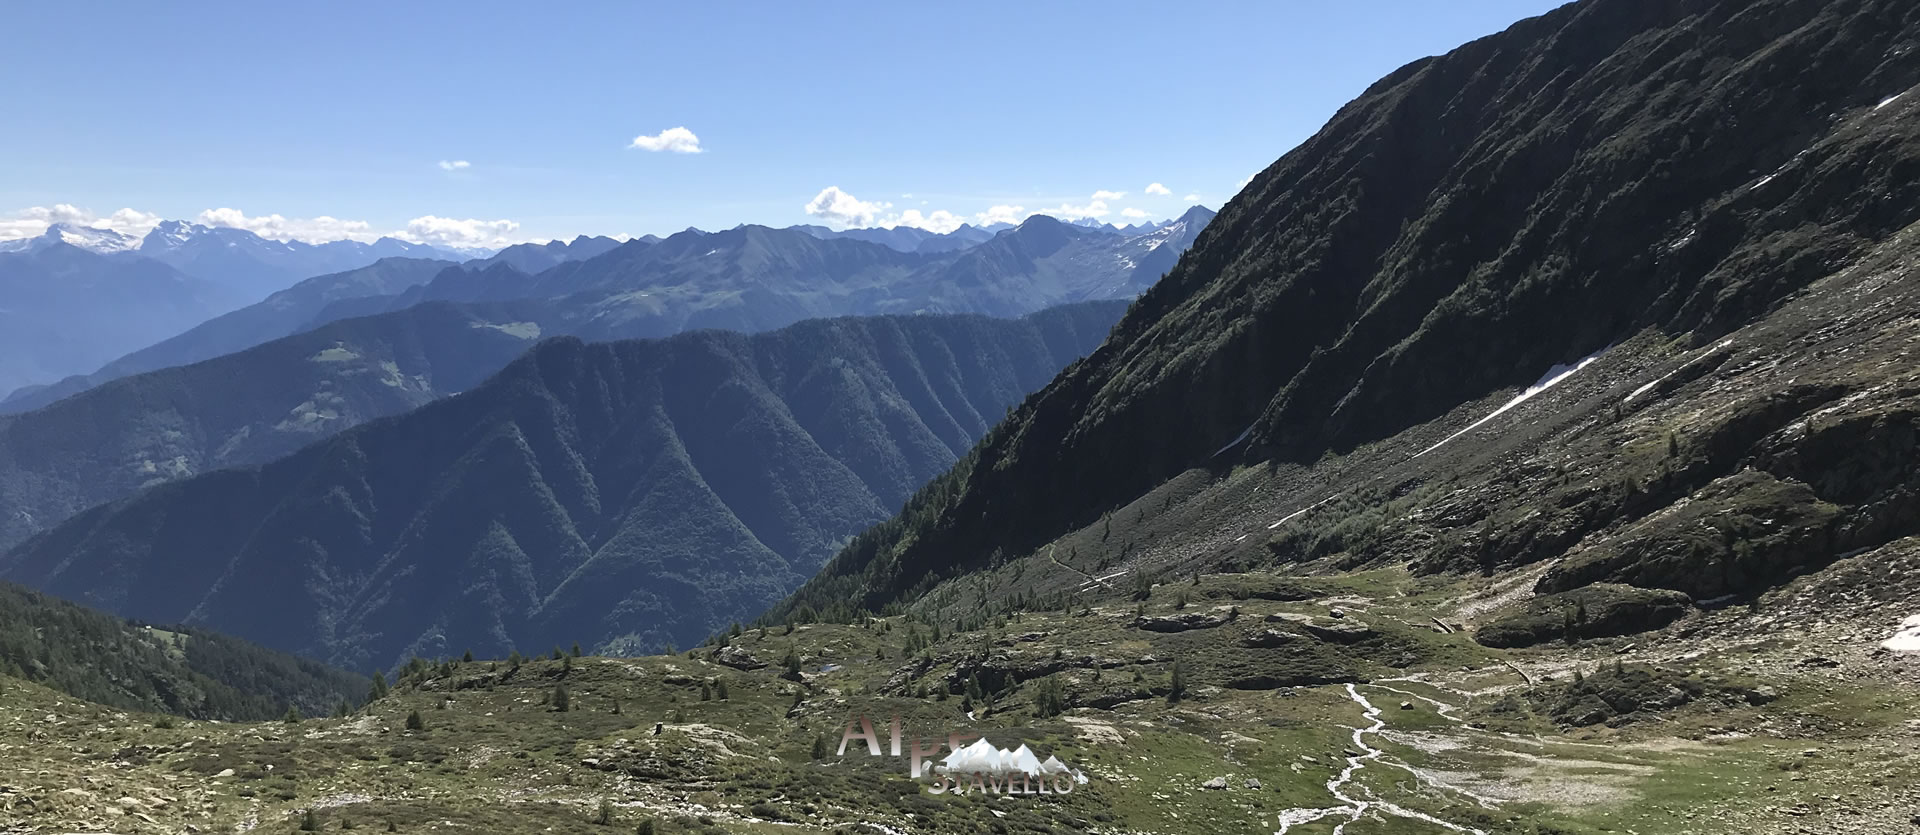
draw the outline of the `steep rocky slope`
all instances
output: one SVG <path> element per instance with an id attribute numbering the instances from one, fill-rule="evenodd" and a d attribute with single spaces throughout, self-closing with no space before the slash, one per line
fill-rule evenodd
<path id="1" fill-rule="evenodd" d="M 862 536 L 801 594 L 801 601 L 855 600 L 870 608 L 906 601 L 945 578 L 1035 550 L 1194 468 L 1223 473 L 1235 464 L 1303 465 L 1384 443 L 1411 456 L 1406 431 L 1498 390 L 1630 339 L 1700 351 L 1887 240 L 1920 216 L 1920 147 L 1909 90 L 1920 78 L 1920 9 L 1901 2 L 1595 2 L 1575 4 L 1391 74 L 1340 111 L 1321 132 L 1271 166 L 1223 210 L 1173 271 L 1138 302 L 1102 349 L 1058 378 L 892 521 Z M 1653 500 L 1595 513 L 1598 525 L 1659 505 Z M 1740 457 L 1717 453 L 1700 475 L 1722 476 Z M 1556 584 L 1623 575 L 1598 566 Z M 1528 555 L 1538 560 L 1574 543 L 1557 540 Z"/>

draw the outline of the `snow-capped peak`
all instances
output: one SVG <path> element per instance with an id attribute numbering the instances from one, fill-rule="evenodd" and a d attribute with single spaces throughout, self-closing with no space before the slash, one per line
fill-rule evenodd
<path id="1" fill-rule="evenodd" d="M 107 229 L 63 223 L 56 223 L 50 225 L 41 236 L 18 243 L 9 249 L 22 250 L 35 250 L 57 243 L 103 254 L 131 251 L 139 247 L 140 239 Z"/>

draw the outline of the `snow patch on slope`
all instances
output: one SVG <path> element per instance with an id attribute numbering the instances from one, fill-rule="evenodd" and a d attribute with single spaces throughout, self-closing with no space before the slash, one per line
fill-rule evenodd
<path id="1" fill-rule="evenodd" d="M 1913 615 L 1904 620 L 1899 631 L 1891 637 L 1882 642 L 1881 646 L 1889 650 L 1899 652 L 1920 652 L 1920 615 Z"/>
<path id="2" fill-rule="evenodd" d="M 1593 362 L 1604 353 L 1604 349 L 1570 364 L 1554 365 L 1542 378 L 1493 412 L 1413 456 L 1418 458 L 1487 423 L 1502 414 L 1558 384 Z"/>

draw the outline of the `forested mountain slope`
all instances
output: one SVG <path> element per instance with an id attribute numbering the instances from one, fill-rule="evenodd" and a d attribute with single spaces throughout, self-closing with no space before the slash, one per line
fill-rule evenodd
<path id="1" fill-rule="evenodd" d="M 686 645 L 731 620 L 749 618 L 796 587 L 850 535 L 890 513 L 914 488 L 945 468 L 1007 410 L 1101 340 L 1125 304 L 1108 302 L 1062 307 L 1012 321 L 965 315 L 822 319 L 755 336 L 706 330 L 664 339 L 589 345 L 572 339 L 549 340 L 470 392 L 351 430 L 262 467 L 220 471 L 160 486 L 83 514 L 0 557 L 5 576 L 132 617 L 202 624 L 278 647 L 357 667 L 395 663 L 406 656 L 544 649 L 558 643 L 648 651 L 668 642 Z"/>
<path id="2" fill-rule="evenodd" d="M 7 676 L 37 682 L 76 697 L 122 709 L 171 713 L 198 719 L 259 720 L 282 717 L 290 706 L 307 715 L 328 715 L 344 702 L 356 705 L 366 695 L 367 681 L 356 675 L 272 651 L 220 634 L 193 628 L 159 629 L 96 611 L 0 581 L 0 689 L 10 688 Z"/>

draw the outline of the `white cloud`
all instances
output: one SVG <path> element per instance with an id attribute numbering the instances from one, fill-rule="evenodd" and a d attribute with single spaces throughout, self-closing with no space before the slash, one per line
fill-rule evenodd
<path id="1" fill-rule="evenodd" d="M 1159 182 L 1155 182 L 1148 185 L 1144 190 L 1146 194 L 1151 195 L 1166 196 L 1171 194 L 1171 190 Z"/>
<path id="2" fill-rule="evenodd" d="M 909 209 L 899 215 L 883 219 L 879 225 L 890 228 L 898 226 L 904 226 L 924 229 L 941 235 L 954 231 L 966 222 L 964 219 L 945 210 L 937 210 L 924 215 L 918 209 Z"/>
<path id="3" fill-rule="evenodd" d="M 208 226 L 245 229 L 265 238 L 282 241 L 297 240 L 313 243 L 347 240 L 370 242 L 381 236 L 366 221 L 344 220 L 325 215 L 312 218 L 288 218 L 281 215 L 249 216 L 240 210 L 231 208 L 219 208 L 201 211 L 195 221 Z"/>
<path id="4" fill-rule="evenodd" d="M 997 205 L 975 215 L 975 225 L 989 225 L 999 223 L 1017 224 L 1030 215 L 1022 206 L 1002 205 Z"/>
<path id="5" fill-rule="evenodd" d="M 635 137 L 629 147 L 654 152 L 668 151 L 667 152 L 696 154 L 703 152 L 699 138 L 685 127 L 674 127 L 652 136 L 642 135 Z"/>
<path id="6" fill-rule="evenodd" d="M 395 235 L 410 241 L 460 249 L 501 248 L 518 242 L 511 237 L 518 229 L 520 224 L 511 220 L 454 219 L 427 215 L 409 220 L 404 231 Z"/>
<path id="7" fill-rule="evenodd" d="M 1137 219 L 1147 217 L 1147 212 L 1137 208 L 1126 208 L 1120 212 L 1124 217 Z"/>
<path id="8" fill-rule="evenodd" d="M 1187 202 L 1198 202 L 1202 197 L 1197 193 L 1189 193 L 1182 199 Z"/>
<path id="9" fill-rule="evenodd" d="M 445 160 L 441 160 L 438 164 L 439 168 L 445 171 L 454 171 L 470 168 L 470 162 L 465 160 L 455 160 L 451 161 Z"/>
<path id="10" fill-rule="evenodd" d="M 44 233 L 48 226 L 55 223 L 112 230 L 121 234 L 136 237 L 143 236 L 163 220 L 157 215 L 125 207 L 103 217 L 89 210 L 63 203 L 48 207 L 30 207 L 0 218 L 0 240 L 34 237 Z"/>
<path id="11" fill-rule="evenodd" d="M 863 201 L 835 186 L 828 186 L 802 207 L 806 214 L 817 217 L 830 224 L 846 228 L 871 227 L 880 213 L 891 207 L 892 203 Z"/>
<path id="12" fill-rule="evenodd" d="M 1111 213 L 1106 201 L 1101 195 L 1111 195 L 1115 193 L 1102 191 L 1095 193 L 1090 201 L 1084 205 L 1063 204 L 1057 207 L 1037 210 L 1030 214 L 1042 214 L 1069 221 L 1087 218 L 1101 218 Z"/>
<path id="13" fill-rule="evenodd" d="M 1098 202 L 1103 201 L 1118 200 L 1124 197 L 1126 192 L 1113 191 L 1107 190 L 1099 190 L 1092 195 L 1091 200 Z"/>

